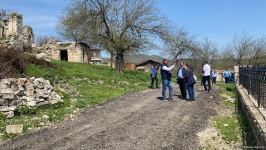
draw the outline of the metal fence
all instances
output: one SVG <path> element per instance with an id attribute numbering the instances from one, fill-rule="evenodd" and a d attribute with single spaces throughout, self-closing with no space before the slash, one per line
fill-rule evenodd
<path id="1" fill-rule="evenodd" d="M 266 65 L 258 65 L 254 66 L 240 66 L 239 69 L 239 84 L 243 86 L 248 92 L 248 94 L 250 94 L 255 98 L 258 103 L 258 106 L 261 107 L 266 108 Z"/>

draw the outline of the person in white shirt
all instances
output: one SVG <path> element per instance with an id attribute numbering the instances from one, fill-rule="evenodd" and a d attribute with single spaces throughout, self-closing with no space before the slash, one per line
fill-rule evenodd
<path id="1" fill-rule="evenodd" d="M 211 67 L 208 63 L 207 60 L 204 64 L 203 69 L 203 83 L 205 91 L 206 91 L 210 92 L 211 88 L 211 76 L 210 78 L 211 74 Z M 208 89 L 206 83 L 206 82 L 208 82 Z"/>
<path id="2" fill-rule="evenodd" d="M 173 100 L 173 91 L 171 79 L 172 75 L 171 77 L 171 72 L 170 72 L 175 66 L 175 64 L 174 64 L 170 67 L 168 67 L 168 61 L 169 60 L 165 59 L 163 60 L 163 64 L 161 68 L 162 85 L 162 94 L 163 100 L 166 100 L 166 94 L 165 96 L 166 88 L 170 89 L 169 90 L 169 101 L 172 100 Z"/>
<path id="3" fill-rule="evenodd" d="M 212 85 L 216 84 L 216 78 L 217 76 L 215 71 L 213 71 L 211 76 L 212 78 Z"/>

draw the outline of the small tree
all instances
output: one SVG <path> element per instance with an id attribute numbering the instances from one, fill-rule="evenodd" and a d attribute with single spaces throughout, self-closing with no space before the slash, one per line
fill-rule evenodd
<path id="1" fill-rule="evenodd" d="M 144 50 L 145 49 L 152 46 L 152 37 L 155 35 L 161 35 L 164 28 L 163 18 L 158 17 L 157 12 L 155 9 L 153 0 L 74 0 L 68 7 L 64 15 L 60 19 L 58 26 L 59 32 L 63 37 L 80 42 L 85 42 L 96 46 L 100 46 L 116 54 L 116 68 L 118 71 L 122 71 L 124 60 L 124 53 L 130 51 Z"/>

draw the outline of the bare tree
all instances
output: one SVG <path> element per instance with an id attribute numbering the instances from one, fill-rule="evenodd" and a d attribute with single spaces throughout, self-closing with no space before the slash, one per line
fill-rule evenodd
<path id="1" fill-rule="evenodd" d="M 266 41 L 265 37 L 260 37 L 262 38 L 255 39 L 252 46 L 250 51 L 248 64 L 255 64 L 259 63 L 265 59 L 266 53 Z"/>
<path id="2" fill-rule="evenodd" d="M 173 31 L 169 31 L 163 36 L 164 46 L 165 46 L 164 53 L 169 57 L 176 58 L 178 57 L 183 58 L 189 55 L 191 56 L 194 50 L 195 51 L 196 49 L 195 42 L 193 37 L 189 35 L 187 31 L 185 31 L 183 27 L 178 27 Z"/>
<path id="3" fill-rule="evenodd" d="M 124 52 L 143 50 L 153 45 L 152 38 L 154 36 L 161 36 L 164 26 L 163 18 L 159 17 L 155 9 L 153 0 L 74 0 L 72 4 L 69 5 L 64 16 L 62 16 L 58 25 L 59 32 L 63 37 L 80 42 L 84 42 L 102 47 L 115 53 L 116 57 L 116 68 L 118 71 L 122 71 L 124 60 Z"/>
<path id="4" fill-rule="evenodd" d="M 266 40 L 264 37 L 258 38 L 257 39 L 252 36 L 248 34 L 242 34 L 240 38 L 235 38 L 232 43 L 227 46 L 225 50 L 225 55 L 230 58 L 238 64 L 236 65 L 251 64 L 255 64 L 262 60 L 266 53 Z"/>
<path id="5" fill-rule="evenodd" d="M 204 41 L 199 44 L 198 49 L 199 50 L 195 51 L 194 52 L 198 58 L 199 58 L 203 61 L 207 61 L 211 62 L 212 61 L 216 58 L 218 58 L 218 49 L 216 44 L 208 39 L 209 38 L 205 38 Z"/>

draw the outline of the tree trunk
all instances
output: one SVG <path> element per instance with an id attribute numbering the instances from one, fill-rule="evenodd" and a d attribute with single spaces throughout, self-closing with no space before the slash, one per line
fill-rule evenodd
<path id="1" fill-rule="evenodd" d="M 110 52 L 111 57 L 110 58 L 110 67 L 113 68 L 114 68 L 114 63 L 113 65 L 114 61 L 114 55 L 116 55 L 112 52 Z"/>
<path id="2" fill-rule="evenodd" d="M 115 66 L 117 71 L 121 73 L 123 71 L 124 59 L 124 51 L 122 50 L 117 50 L 116 55 L 116 66 Z"/>

